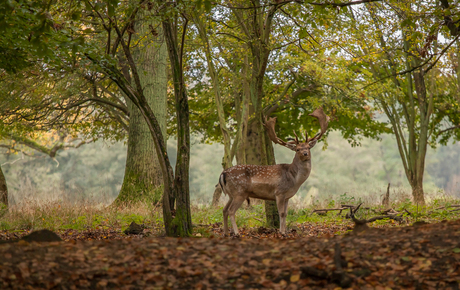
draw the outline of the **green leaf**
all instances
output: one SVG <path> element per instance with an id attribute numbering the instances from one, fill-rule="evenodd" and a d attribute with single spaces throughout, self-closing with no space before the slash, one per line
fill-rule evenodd
<path id="1" fill-rule="evenodd" d="M 455 253 L 460 253 L 460 248 L 454 248 L 452 251 Z"/>
<path id="2" fill-rule="evenodd" d="M 76 11 L 72 12 L 71 16 L 72 20 L 76 20 L 75 21 L 80 19 L 82 14 L 81 15 L 81 11 Z"/>
<path id="3" fill-rule="evenodd" d="M 298 35 L 299 38 L 305 38 L 308 34 L 308 33 L 305 27 L 301 27 L 303 28 L 300 28 Z"/>
<path id="4" fill-rule="evenodd" d="M 429 32 L 430 30 L 429 34 L 431 35 L 434 34 L 435 31 L 438 27 L 438 23 L 436 23 L 431 26 Z"/>
<path id="5" fill-rule="evenodd" d="M 197 10 L 201 10 L 203 2 L 202 0 L 197 0 L 196 2 L 196 6 Z"/>
<path id="6" fill-rule="evenodd" d="M 92 11 L 92 8 L 90 4 L 88 3 L 90 2 L 84 1 L 85 6 L 87 11 Z"/>
<path id="7" fill-rule="evenodd" d="M 211 5 L 211 1 L 209 0 L 204 0 L 204 4 L 206 12 L 210 12 L 212 7 Z"/>
<path id="8" fill-rule="evenodd" d="M 115 15 L 115 11 L 114 6 L 110 3 L 108 3 L 107 8 L 107 12 L 109 17 L 113 17 Z"/>
<path id="9" fill-rule="evenodd" d="M 401 27 L 403 27 L 412 26 L 413 24 L 411 19 L 405 19 L 405 20 L 401 22 Z"/>

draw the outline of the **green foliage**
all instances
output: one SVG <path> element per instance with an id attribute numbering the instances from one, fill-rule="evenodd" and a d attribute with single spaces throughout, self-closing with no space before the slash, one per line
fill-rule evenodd
<path id="1" fill-rule="evenodd" d="M 86 216 L 78 216 L 76 219 L 72 220 L 70 224 L 65 224 L 61 227 L 64 229 L 68 229 L 83 230 L 87 228 L 87 220 Z"/>

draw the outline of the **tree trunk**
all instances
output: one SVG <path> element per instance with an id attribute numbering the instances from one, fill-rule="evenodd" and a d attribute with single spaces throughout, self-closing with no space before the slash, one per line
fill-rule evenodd
<path id="1" fill-rule="evenodd" d="M 247 147 L 245 148 L 247 164 L 264 165 L 272 165 L 276 164 L 274 154 L 273 147 L 265 131 L 266 130 L 260 130 L 261 127 L 264 128 L 260 123 L 260 121 L 254 120 L 249 126 L 247 133 L 246 144 Z M 267 226 L 274 228 L 279 228 L 280 224 L 279 214 L 277 208 L 276 201 L 269 201 L 265 200 L 265 210 Z"/>
<path id="2" fill-rule="evenodd" d="M 8 203 L 8 192 L 6 180 L 2 170 L 0 166 L 0 209 L 4 207 L 6 207 L 7 208 L 9 204 Z"/>
<path id="3" fill-rule="evenodd" d="M 279 214 L 277 206 L 276 201 L 265 201 L 265 208 L 267 224 L 270 227 L 275 228 L 279 228 L 280 226 L 280 221 Z M 268 164 L 272 165 L 277 163 L 275 161 L 274 149 L 272 144 L 267 134 L 264 134 L 265 138 L 266 149 L 267 155 Z"/>
<path id="4" fill-rule="evenodd" d="M 171 207 L 174 202 L 176 203 L 174 217 L 171 224 L 165 224 L 165 227 L 169 227 L 169 231 L 174 232 L 176 236 L 188 236 L 192 234 L 192 226 L 190 206 L 189 177 L 190 149 L 189 107 L 183 75 L 182 54 L 184 42 L 183 41 L 179 53 L 179 48 L 176 30 L 172 22 L 168 21 L 163 21 L 163 28 L 168 49 L 168 53 L 171 65 L 174 88 L 176 114 L 177 122 L 177 156 L 175 172 L 175 196 L 169 196 Z M 186 21 L 183 30 L 184 35 L 187 22 Z"/>
<path id="5" fill-rule="evenodd" d="M 411 186 L 412 190 L 412 194 L 414 202 L 415 203 L 421 206 L 425 206 L 426 205 L 424 197 L 423 180 L 424 170 L 415 172 L 414 177 L 415 178 L 410 179 L 409 182 Z"/>
<path id="6" fill-rule="evenodd" d="M 415 182 L 411 184 L 412 189 L 412 193 L 414 200 L 415 203 L 419 205 L 423 206 L 427 203 L 425 203 L 423 186 L 423 182 Z"/>
<path id="7" fill-rule="evenodd" d="M 131 202 L 144 201 L 150 203 L 156 203 L 161 199 L 163 179 L 158 159 L 155 152 L 155 145 L 150 132 L 149 128 L 140 111 L 131 101 L 127 100 L 130 117 L 127 156 L 124 179 L 121 190 L 115 202 L 117 204 Z M 138 69 L 139 77 L 143 91 L 148 103 L 156 117 L 160 125 L 163 136 L 166 136 L 167 87 L 166 63 L 167 57 L 166 45 L 162 36 L 153 36 L 148 26 L 158 26 L 151 20 L 149 20 L 147 13 L 140 13 L 136 26 L 137 40 L 141 39 L 137 49 L 134 53 L 135 61 Z M 161 30 L 161 26 L 156 29 Z M 158 35 L 162 34 L 160 30 Z"/>

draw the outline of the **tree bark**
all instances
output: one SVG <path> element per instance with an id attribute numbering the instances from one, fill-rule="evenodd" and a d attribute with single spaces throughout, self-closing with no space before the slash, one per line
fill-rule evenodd
<path id="1" fill-rule="evenodd" d="M 267 226 L 274 228 L 279 228 L 280 226 L 280 221 L 279 214 L 277 206 L 276 201 L 265 201 L 265 210 L 266 214 Z M 267 134 L 263 134 L 265 135 L 265 140 L 267 156 L 268 164 L 272 165 L 277 163 L 275 161 L 274 149 L 272 144 Z"/>
<path id="2" fill-rule="evenodd" d="M 4 207 L 6 207 L 7 208 L 9 204 L 8 201 L 8 192 L 6 180 L 2 170 L 0 166 L 0 209 Z"/>
<path id="3" fill-rule="evenodd" d="M 128 108 L 130 116 L 129 127 L 127 157 L 123 184 L 119 194 L 115 202 L 116 204 L 141 201 L 156 203 L 161 199 L 162 192 L 161 187 L 163 180 L 161 169 L 156 153 L 155 145 L 150 132 L 149 128 L 140 111 L 128 98 L 127 100 Z M 138 70 L 141 86 L 148 104 L 157 118 L 162 132 L 162 136 L 166 136 L 167 87 L 167 79 L 166 70 L 167 54 L 166 45 L 162 37 L 161 27 L 159 27 L 158 36 L 153 36 L 148 26 L 156 26 L 157 23 L 149 19 L 147 13 L 139 13 L 136 25 L 137 40 L 140 42 L 134 54 L 135 60 Z"/>
<path id="4" fill-rule="evenodd" d="M 177 124 L 177 158 L 175 172 L 175 196 L 169 196 L 175 199 L 176 206 L 175 209 L 175 216 L 170 227 L 178 236 L 189 236 L 192 232 L 192 226 L 190 206 L 189 179 L 190 147 L 189 108 L 184 79 L 183 76 L 182 53 L 179 53 L 179 48 L 176 31 L 173 24 L 169 21 L 163 21 L 163 27 L 165 35 L 172 72 L 174 88 L 175 101 Z M 186 21 L 182 32 L 185 34 L 186 26 Z M 184 42 L 182 42 L 181 51 L 183 51 Z M 175 203 L 172 198 L 170 203 Z"/>
<path id="5" fill-rule="evenodd" d="M 412 193 L 414 201 L 417 204 L 423 206 L 426 204 L 425 201 L 424 197 L 423 180 L 423 175 L 422 175 L 417 178 L 416 178 L 411 182 L 410 182 L 412 189 Z"/>

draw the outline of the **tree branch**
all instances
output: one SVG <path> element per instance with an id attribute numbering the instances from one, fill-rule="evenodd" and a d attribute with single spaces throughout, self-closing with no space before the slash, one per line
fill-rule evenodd
<path id="1" fill-rule="evenodd" d="M 381 2 L 384 0 L 362 0 L 358 1 L 354 1 L 342 3 L 328 3 L 310 2 L 302 2 L 305 4 L 320 6 L 325 6 L 340 7 L 344 7 L 349 6 L 362 4 L 376 2 Z M 297 0 L 296 2 L 298 2 Z"/>

